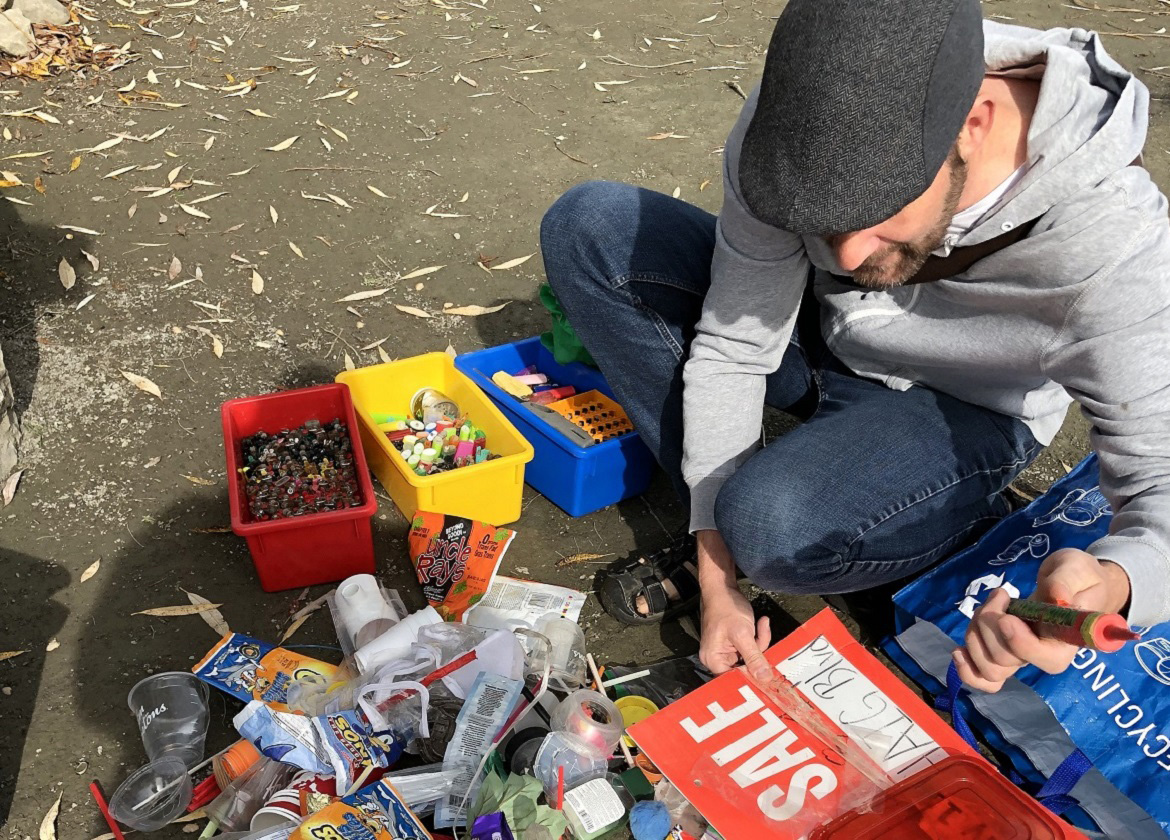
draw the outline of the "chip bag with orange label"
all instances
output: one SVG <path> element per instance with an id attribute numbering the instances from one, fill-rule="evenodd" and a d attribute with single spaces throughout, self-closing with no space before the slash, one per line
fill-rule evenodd
<path id="1" fill-rule="evenodd" d="M 192 670 L 199 679 L 246 702 L 259 699 L 278 712 L 290 711 L 287 702 L 289 688 L 296 683 L 311 683 L 322 687 L 333 681 L 337 666 L 236 633 L 224 636 Z"/>
<path id="2" fill-rule="evenodd" d="M 382 780 L 331 804 L 305 819 L 291 835 L 289 840 L 432 840 L 431 836 L 388 780 Z"/>
<path id="3" fill-rule="evenodd" d="M 467 519 L 435 513 L 419 512 L 414 516 L 409 537 L 410 554 L 425 596 L 430 604 L 448 621 L 461 621 L 466 611 L 481 600 L 492 582 L 507 549 L 515 535 L 514 531 Z"/>

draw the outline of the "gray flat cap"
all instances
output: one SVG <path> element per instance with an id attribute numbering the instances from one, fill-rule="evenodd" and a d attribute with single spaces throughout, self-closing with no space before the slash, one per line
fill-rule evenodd
<path id="1" fill-rule="evenodd" d="M 981 9 L 978 0 L 791 0 L 781 15 L 770 42 L 756 111 L 745 135 L 739 169 L 742 194 L 752 212 L 767 223 L 795 233 L 823 235 L 863 230 L 890 218 L 922 194 L 938 174 L 968 115 L 985 74 Z"/>

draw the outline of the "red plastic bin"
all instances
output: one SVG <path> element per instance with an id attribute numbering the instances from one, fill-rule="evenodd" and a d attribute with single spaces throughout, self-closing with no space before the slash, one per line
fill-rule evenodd
<path id="1" fill-rule="evenodd" d="M 264 591 L 273 592 L 341 580 L 355 574 L 375 572 L 371 521 L 378 505 L 360 439 L 359 428 L 348 385 L 329 384 L 227 401 L 221 408 L 227 466 L 232 531 L 246 540 Z M 252 520 L 246 501 L 243 479 L 239 472 L 241 440 L 260 431 L 272 434 L 286 428 L 295 428 L 314 418 L 323 423 L 339 418 L 346 424 L 353 447 L 355 467 L 363 504 L 359 507 L 264 522 Z"/>

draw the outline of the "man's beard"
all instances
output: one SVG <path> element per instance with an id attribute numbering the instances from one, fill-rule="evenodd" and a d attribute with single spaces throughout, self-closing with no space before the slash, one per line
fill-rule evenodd
<path id="1" fill-rule="evenodd" d="M 856 284 L 870 288 L 884 290 L 901 286 L 916 275 L 930 256 L 943 242 L 949 227 L 956 213 L 967 178 L 967 164 L 957 153 L 952 152 L 948 162 L 951 166 L 949 185 L 944 207 L 937 223 L 928 234 L 913 242 L 893 244 L 872 255 L 853 272 L 852 278 Z"/>

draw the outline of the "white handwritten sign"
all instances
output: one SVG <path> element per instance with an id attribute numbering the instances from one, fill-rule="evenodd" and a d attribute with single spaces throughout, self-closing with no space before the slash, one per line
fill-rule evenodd
<path id="1" fill-rule="evenodd" d="M 825 636 L 819 636 L 776 666 L 777 670 L 832 722 L 896 781 L 946 757 L 945 750 L 837 649 Z"/>

